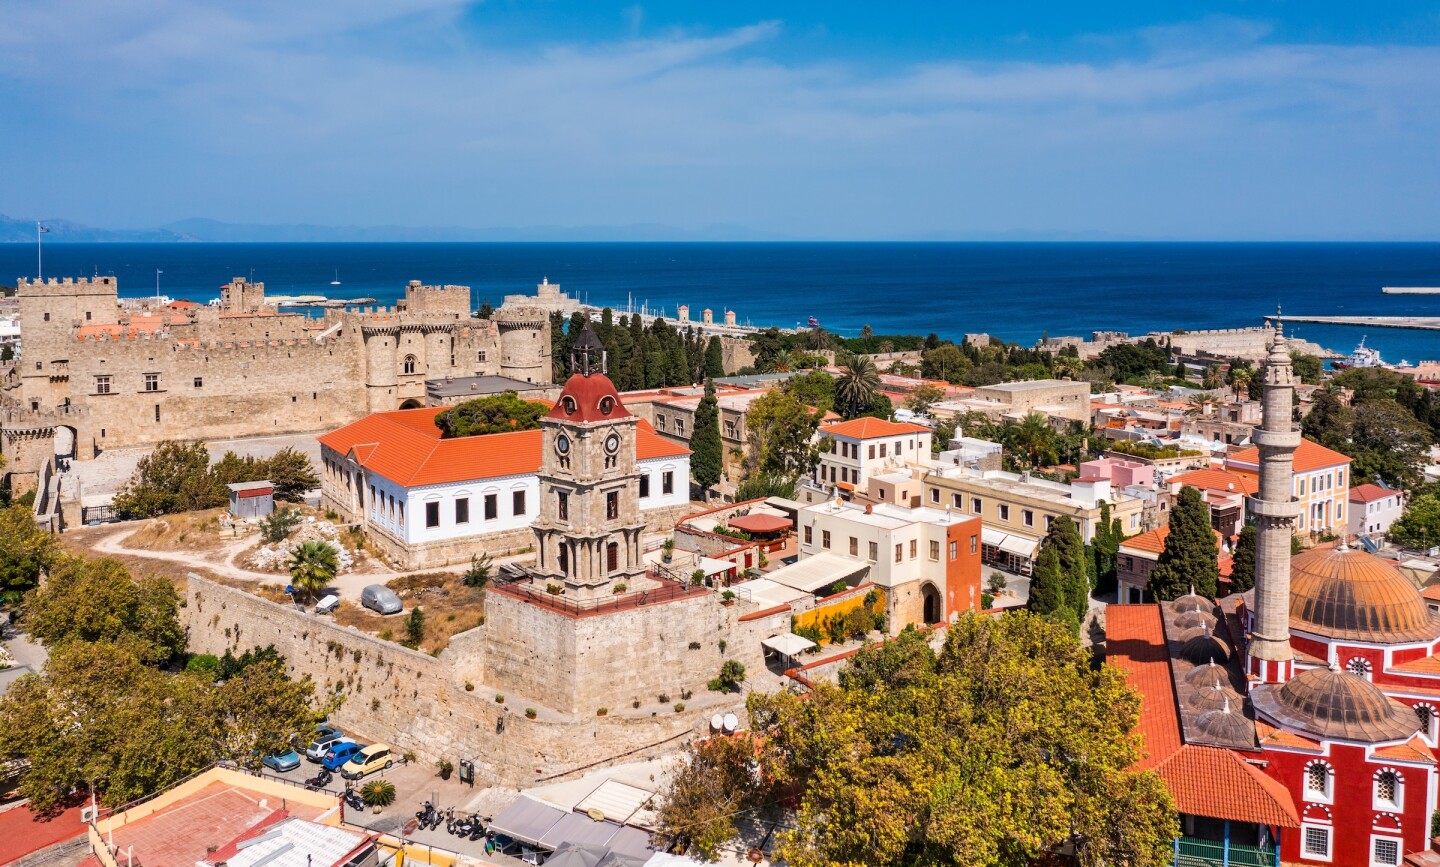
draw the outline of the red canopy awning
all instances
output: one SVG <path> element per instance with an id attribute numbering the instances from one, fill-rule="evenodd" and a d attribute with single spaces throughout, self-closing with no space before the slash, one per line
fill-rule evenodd
<path id="1" fill-rule="evenodd" d="M 730 519 L 727 524 L 732 529 L 754 534 L 767 534 L 783 532 L 792 528 L 792 523 L 790 519 L 770 514 L 754 513 Z"/>

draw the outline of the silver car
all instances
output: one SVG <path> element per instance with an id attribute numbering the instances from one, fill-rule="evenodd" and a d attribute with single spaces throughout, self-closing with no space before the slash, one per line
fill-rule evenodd
<path id="1" fill-rule="evenodd" d="M 400 599 L 394 591 L 380 584 L 373 584 L 365 587 L 361 594 L 361 605 L 382 615 L 395 614 L 401 612 L 403 607 Z"/>

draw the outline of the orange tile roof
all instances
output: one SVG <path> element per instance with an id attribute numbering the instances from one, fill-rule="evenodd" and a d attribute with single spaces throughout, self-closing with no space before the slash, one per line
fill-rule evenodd
<path id="1" fill-rule="evenodd" d="M 1409 673 L 1432 675 L 1440 675 L 1440 657 L 1432 656 L 1426 656 L 1415 660 L 1390 666 L 1390 670 Z"/>
<path id="2" fill-rule="evenodd" d="M 825 426 L 820 429 L 821 433 L 856 439 L 867 439 L 887 437 L 915 433 L 931 433 L 930 429 L 920 425 L 911 423 L 898 423 L 871 417 L 865 417 Z"/>
<path id="3" fill-rule="evenodd" d="M 1292 828 L 1299 828 L 1299 816 L 1289 791 L 1279 782 L 1267 776 L 1230 749 L 1186 744 L 1154 769 L 1165 782 L 1175 800 L 1178 812 L 1192 815 Z"/>
<path id="4" fill-rule="evenodd" d="M 1440 585 L 1434 585 L 1432 584 L 1422 588 L 1420 592 L 1423 597 L 1430 600 L 1440 601 Z"/>
<path id="5" fill-rule="evenodd" d="M 1238 473 L 1222 469 L 1200 469 L 1172 476 L 1168 481 L 1203 490 L 1231 492 L 1238 492 L 1248 495 L 1258 493 L 1258 480 L 1252 475 Z"/>
<path id="6" fill-rule="evenodd" d="M 1257 733 L 1261 746 L 1271 745 L 1316 752 L 1322 752 L 1322 745 L 1318 742 L 1273 726 L 1258 718 L 1255 722 Z"/>
<path id="7" fill-rule="evenodd" d="M 433 420 L 445 407 L 426 408 L 376 413 L 317 438 L 321 443 L 341 454 L 353 454 L 358 464 L 404 487 L 440 484 L 535 473 L 541 466 L 542 433 L 539 429 L 450 439 L 443 439 Z M 640 419 L 637 430 L 636 459 L 641 460 L 683 456 L 690 450 L 658 435 L 648 423 Z"/>
<path id="8" fill-rule="evenodd" d="M 1127 548 L 1132 550 L 1157 554 L 1162 553 L 1170 530 L 1169 526 L 1163 526 L 1126 539 L 1120 544 L 1120 548 Z M 1221 535 L 1218 530 L 1213 532 L 1216 539 L 1217 548 L 1221 548 Z M 1222 551 L 1221 560 L 1227 559 L 1228 555 Z"/>
<path id="9" fill-rule="evenodd" d="M 1350 457 L 1325 447 L 1307 438 L 1303 438 L 1294 455 L 1294 472 L 1307 472 L 1324 468 L 1348 465 L 1351 461 Z M 1252 447 L 1228 456 L 1226 462 L 1228 468 L 1254 471 L 1258 469 L 1258 448 Z"/>
<path id="10" fill-rule="evenodd" d="M 1438 764 L 1427 744 L 1417 735 L 1405 744 L 1397 744 L 1375 749 L 1372 754 L 1374 757 L 1431 764 Z"/>
<path id="11" fill-rule="evenodd" d="M 1397 495 L 1400 492 L 1371 483 L 1365 483 L 1349 490 L 1349 502 L 1369 503 Z"/>
<path id="12" fill-rule="evenodd" d="M 1164 637 L 1161 613 L 1158 605 L 1111 605 L 1105 610 L 1107 663 L 1125 671 L 1130 685 L 1141 697 L 1141 711 L 1136 730 L 1143 738 L 1145 755 L 1135 763 L 1134 768 L 1140 770 L 1151 768 L 1168 758 L 1181 748 L 1181 736 L 1168 648 Z"/>

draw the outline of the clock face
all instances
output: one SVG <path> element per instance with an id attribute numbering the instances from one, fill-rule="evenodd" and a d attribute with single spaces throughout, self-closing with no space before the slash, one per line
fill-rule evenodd
<path id="1" fill-rule="evenodd" d="M 605 448 L 607 452 L 612 454 L 618 451 L 620 443 L 619 436 L 613 433 L 608 436 L 605 442 Z"/>
<path id="2" fill-rule="evenodd" d="M 556 451 L 562 455 L 568 454 L 571 445 L 568 436 L 562 434 L 556 439 L 555 444 Z"/>

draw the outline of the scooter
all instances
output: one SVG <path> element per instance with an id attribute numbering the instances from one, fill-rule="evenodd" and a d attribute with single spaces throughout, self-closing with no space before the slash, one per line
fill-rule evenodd
<path id="1" fill-rule="evenodd" d="M 366 806 L 358 791 L 348 785 L 343 795 L 343 799 L 346 805 L 355 810 L 363 813 Z"/>
<path id="2" fill-rule="evenodd" d="M 308 789 L 317 790 L 325 788 L 331 781 L 333 777 L 332 772 L 322 768 L 315 776 L 306 780 L 305 785 Z"/>
<path id="3" fill-rule="evenodd" d="M 489 833 L 478 813 L 471 815 L 471 820 L 473 827 L 468 839 L 471 841 L 477 841 L 488 836 Z"/>
<path id="4" fill-rule="evenodd" d="M 455 834 L 457 821 L 454 815 L 454 808 L 447 808 L 446 815 L 447 834 Z"/>
<path id="5" fill-rule="evenodd" d="M 429 800 L 423 802 L 421 809 L 416 812 L 415 816 L 419 824 L 422 829 L 428 826 L 434 817 L 435 809 Z"/>

